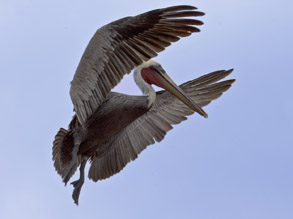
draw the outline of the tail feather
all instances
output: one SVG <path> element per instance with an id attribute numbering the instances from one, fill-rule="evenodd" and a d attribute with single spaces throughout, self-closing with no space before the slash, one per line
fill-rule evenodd
<path id="1" fill-rule="evenodd" d="M 62 128 L 60 128 L 60 129 L 56 135 L 53 143 L 52 152 L 52 159 L 54 162 L 54 166 L 58 174 L 63 178 L 65 177 L 69 170 L 70 166 L 70 157 L 72 157 L 72 154 L 70 154 L 70 148 L 72 151 L 73 146 L 68 145 L 67 141 L 68 141 L 69 132 L 66 130 Z M 81 157 L 80 154 L 77 158 L 77 163 L 73 170 L 72 171 L 72 175 L 71 173 L 70 178 L 75 172 L 81 161 Z"/>

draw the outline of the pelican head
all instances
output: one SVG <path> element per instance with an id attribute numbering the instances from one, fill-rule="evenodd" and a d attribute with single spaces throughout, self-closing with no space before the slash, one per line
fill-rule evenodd
<path id="1" fill-rule="evenodd" d="M 150 96 L 150 101 L 154 101 L 155 92 L 151 85 L 153 84 L 166 90 L 180 100 L 190 108 L 201 115 L 207 118 L 208 116 L 203 109 L 199 106 L 189 97 L 185 93 L 180 87 L 176 85 L 173 81 L 167 74 L 160 64 L 152 60 L 148 60 L 150 61 L 143 62 L 141 65 L 134 69 L 134 79 L 139 88 L 141 89 L 144 95 Z"/>

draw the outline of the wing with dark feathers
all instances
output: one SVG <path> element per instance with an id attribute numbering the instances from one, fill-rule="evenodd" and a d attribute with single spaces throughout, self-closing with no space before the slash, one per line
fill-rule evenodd
<path id="1" fill-rule="evenodd" d="M 127 17 L 113 22 L 100 28 L 91 39 L 82 57 L 71 84 L 70 95 L 79 121 L 82 125 L 86 120 L 97 108 L 103 101 L 111 89 L 120 82 L 124 74 L 129 73 L 135 67 L 157 55 L 157 53 L 163 50 L 173 42 L 178 41 L 180 37 L 185 37 L 195 32 L 201 31 L 195 26 L 204 24 L 200 21 L 195 19 L 185 18 L 190 17 L 204 16 L 203 12 L 195 11 L 196 7 L 182 5 L 149 11 L 134 17 Z"/>
<path id="2" fill-rule="evenodd" d="M 132 160 L 135 160 L 140 152 L 146 148 L 147 146 L 161 141 L 169 130 L 172 129 L 172 125 L 178 124 L 182 121 L 187 119 L 186 116 L 194 113 L 194 111 L 189 108 L 179 100 L 168 92 L 164 91 L 161 91 L 157 93 L 156 100 L 151 109 L 145 114 L 130 124 L 120 133 L 109 142 L 107 146 L 109 148 L 107 152 L 101 156 L 94 156 L 92 159 L 92 163 L 89 172 L 89 178 L 95 181 L 107 178 L 122 170 L 126 164 Z M 222 93 L 229 89 L 235 80 L 229 80 L 218 82 L 232 72 L 232 70 L 224 71 L 216 71 L 185 83 L 180 86 L 186 93 L 190 97 L 201 107 L 205 106 L 222 95 Z"/>

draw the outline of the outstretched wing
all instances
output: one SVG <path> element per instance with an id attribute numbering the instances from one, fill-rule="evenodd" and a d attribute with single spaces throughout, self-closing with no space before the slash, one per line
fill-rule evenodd
<path id="1" fill-rule="evenodd" d="M 165 91 L 157 92 L 156 101 L 148 112 L 130 124 L 107 144 L 108 151 L 101 156 L 94 156 L 92 159 L 92 163 L 89 172 L 89 178 L 95 181 L 107 178 L 122 170 L 125 165 L 132 160 L 136 159 L 139 153 L 147 147 L 147 146 L 161 141 L 169 130 L 172 129 L 172 125 L 180 123 L 182 121 L 187 119 L 186 116 L 195 113 L 179 100 L 168 92 Z M 218 82 L 232 72 L 232 70 L 226 71 L 216 71 L 185 83 L 180 86 L 185 92 L 190 97 L 200 106 L 202 107 L 208 104 L 213 100 L 221 96 L 223 92 L 229 89 L 235 80 L 229 80 Z"/>
<path id="2" fill-rule="evenodd" d="M 111 89 L 122 79 L 123 75 L 129 73 L 135 67 L 157 55 L 157 53 L 163 50 L 173 42 L 178 41 L 180 37 L 184 37 L 188 36 L 193 32 L 201 31 L 195 26 L 204 24 L 200 21 L 195 19 L 189 19 L 185 17 L 193 17 L 205 15 L 203 12 L 195 11 L 196 7 L 182 5 L 154 10 L 139 15 L 134 17 L 127 17 L 116 21 L 104 26 L 97 31 L 90 41 L 82 57 L 71 84 L 70 95 L 79 121 L 82 125 L 86 120 L 97 108 L 103 101 Z"/>

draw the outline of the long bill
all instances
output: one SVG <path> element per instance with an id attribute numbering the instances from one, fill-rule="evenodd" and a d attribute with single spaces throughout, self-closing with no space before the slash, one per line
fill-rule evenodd
<path id="1" fill-rule="evenodd" d="M 155 68 L 157 75 L 156 73 L 157 80 L 158 80 L 161 87 L 165 89 L 176 97 L 193 110 L 206 118 L 208 117 L 207 113 L 198 105 L 189 97 L 188 97 L 182 89 L 174 83 L 172 79 L 168 76 L 166 72 L 159 69 Z"/>

